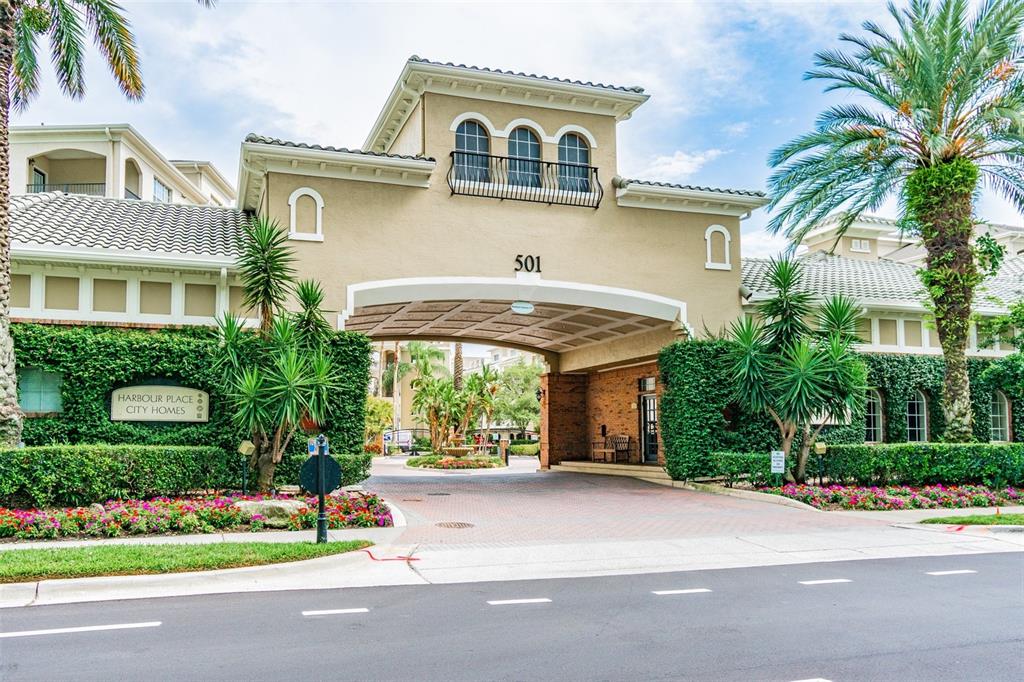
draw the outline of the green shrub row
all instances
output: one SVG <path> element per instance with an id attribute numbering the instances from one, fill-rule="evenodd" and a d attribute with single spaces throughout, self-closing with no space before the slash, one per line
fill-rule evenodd
<path id="1" fill-rule="evenodd" d="M 519 445 L 526 445 L 539 444 L 539 441 L 532 439 L 510 439 L 510 445 L 514 446 Z"/>
<path id="2" fill-rule="evenodd" d="M 772 479 L 770 453 L 750 453 L 716 452 L 710 454 L 711 466 L 711 476 L 722 478 L 728 487 L 741 480 L 756 485 L 768 484 Z"/>
<path id="3" fill-rule="evenodd" d="M 350 486 L 358 484 L 369 477 L 373 458 L 373 453 L 338 454 L 332 450 L 331 455 L 339 464 L 342 470 L 342 486 Z M 300 470 L 302 465 L 309 456 L 304 449 L 301 453 L 289 453 L 278 466 L 275 472 L 275 485 L 279 486 L 287 484 L 295 485 L 299 484 Z M 249 472 L 250 484 L 255 477 L 255 472 Z"/>
<path id="4" fill-rule="evenodd" d="M 833 482 L 854 482 L 861 485 L 905 484 L 912 485 L 981 483 L 989 486 L 1024 485 L 1024 443 L 1005 444 L 983 443 L 956 444 L 936 443 L 899 443 L 872 445 L 832 445 L 823 459 L 823 475 Z M 808 471 L 817 473 L 817 463 L 812 455 Z"/>
<path id="5" fill-rule="evenodd" d="M 221 448 L 208 446 L 71 445 L 53 445 L 0 450 L 0 506 L 27 508 L 54 506 L 81 506 L 110 499 L 144 498 L 159 495 L 173 496 L 191 491 L 234 487 L 241 474 L 241 456 L 227 458 Z"/>
<path id="6" fill-rule="evenodd" d="M 539 442 L 534 441 L 530 443 L 514 444 L 509 446 L 510 454 L 522 456 L 538 456 L 540 452 L 540 446 Z"/>

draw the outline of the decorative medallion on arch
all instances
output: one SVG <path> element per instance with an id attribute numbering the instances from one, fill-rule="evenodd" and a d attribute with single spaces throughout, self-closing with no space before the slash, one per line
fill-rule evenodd
<path id="1" fill-rule="evenodd" d="M 288 202 L 290 214 L 289 231 L 289 238 L 294 240 L 323 241 L 322 224 L 322 215 L 324 207 L 323 197 L 314 189 L 307 187 L 301 187 L 294 190 L 288 198 Z"/>
<path id="2" fill-rule="evenodd" d="M 705 269 L 718 270 L 731 270 L 731 236 L 729 232 L 724 226 L 715 224 L 708 227 L 705 232 L 706 252 Z"/>

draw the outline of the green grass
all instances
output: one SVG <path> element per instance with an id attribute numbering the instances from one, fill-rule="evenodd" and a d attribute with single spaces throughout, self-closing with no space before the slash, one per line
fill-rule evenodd
<path id="1" fill-rule="evenodd" d="M 116 545 L 34 549 L 0 550 L 0 583 L 23 582 L 51 579 L 125 575 L 157 574 L 255 566 L 305 560 L 357 550 L 373 544 L 363 540 L 319 544 L 304 542 L 276 543 L 219 543 L 196 545 L 169 544 L 165 545 Z"/>
<path id="2" fill-rule="evenodd" d="M 992 514 L 988 515 L 953 516 L 933 518 L 923 520 L 922 523 L 958 525 L 1024 525 L 1024 514 Z"/>

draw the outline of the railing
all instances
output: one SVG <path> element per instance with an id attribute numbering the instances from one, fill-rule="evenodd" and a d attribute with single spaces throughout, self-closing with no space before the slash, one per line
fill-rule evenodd
<path id="1" fill-rule="evenodd" d="M 96 196 L 105 196 L 105 183 L 35 183 L 27 186 L 28 193 L 50 192 L 53 191 Z"/>
<path id="2" fill-rule="evenodd" d="M 575 164 L 550 162 L 514 157 L 505 157 L 472 152 L 452 151 L 447 181 L 453 195 L 462 195 L 597 208 L 603 196 L 596 167 Z"/>
<path id="3" fill-rule="evenodd" d="M 131 190 L 125 187 L 125 199 L 134 200 L 138 201 L 141 200 L 140 196 Z"/>

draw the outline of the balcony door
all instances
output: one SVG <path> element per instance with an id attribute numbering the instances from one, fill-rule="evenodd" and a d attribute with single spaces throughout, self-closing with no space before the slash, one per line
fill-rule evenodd
<path id="1" fill-rule="evenodd" d="M 41 192 L 46 190 L 47 181 L 47 177 L 46 173 L 38 168 L 33 167 L 32 172 L 32 178 L 31 191 L 36 192 Z"/>
<path id="2" fill-rule="evenodd" d="M 641 420 L 640 429 L 641 452 L 644 463 L 658 463 L 658 415 L 657 396 L 653 394 L 640 395 L 640 416 Z"/>

